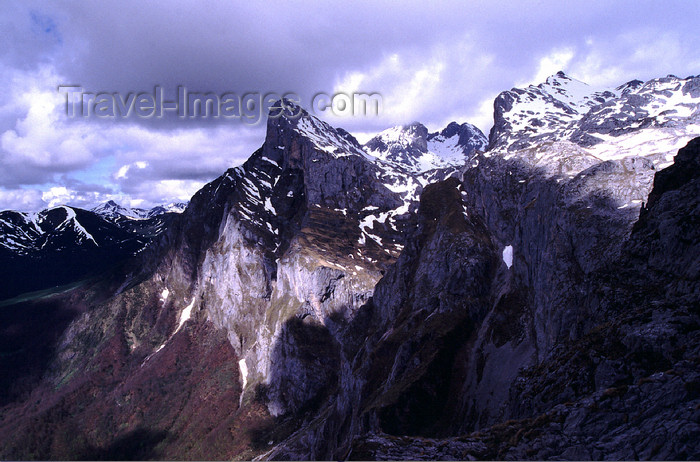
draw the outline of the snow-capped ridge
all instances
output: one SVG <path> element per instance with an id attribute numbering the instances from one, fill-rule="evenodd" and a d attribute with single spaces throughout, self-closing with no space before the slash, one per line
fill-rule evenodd
<path id="1" fill-rule="evenodd" d="M 381 132 L 364 144 L 365 150 L 375 158 L 381 161 L 393 163 L 407 168 L 415 173 L 422 173 L 430 170 L 464 165 L 475 152 L 485 150 L 487 143 L 486 138 L 480 130 L 471 124 L 452 122 L 440 132 L 429 133 L 427 128 L 421 123 L 415 122 L 410 124 L 395 126 Z"/>
<path id="2" fill-rule="evenodd" d="M 145 220 L 166 213 L 182 213 L 187 206 L 187 202 L 172 202 L 168 204 L 160 205 L 154 207 L 150 209 L 135 208 L 118 205 L 114 200 L 110 200 L 90 210 L 106 218 L 112 219 L 125 218 L 135 220 Z"/>
<path id="3" fill-rule="evenodd" d="M 619 159 L 623 152 L 627 155 L 654 156 L 657 168 L 668 165 L 675 151 L 692 137 L 700 134 L 700 79 L 692 77 L 685 79 L 669 76 L 646 81 L 632 80 L 615 88 L 595 88 L 559 72 L 538 85 L 531 85 L 526 88 L 515 88 L 501 93 L 494 102 L 494 124 L 489 137 L 489 153 L 501 153 L 508 158 L 515 156 L 526 158 L 534 157 L 529 152 L 556 143 L 565 143 L 582 148 L 586 154 L 601 160 Z M 669 140 L 662 143 L 658 140 Z"/>
<path id="4" fill-rule="evenodd" d="M 114 218 L 121 216 L 134 219 L 146 219 L 149 211 L 144 209 L 124 207 L 111 200 L 107 201 L 107 202 L 92 209 L 92 211 L 105 217 Z"/>
<path id="5" fill-rule="evenodd" d="M 64 221 L 59 225 L 56 228 L 57 231 L 64 231 L 68 229 L 71 225 L 81 238 L 83 238 L 92 241 L 95 246 L 100 246 L 95 239 L 85 228 L 77 219 L 76 211 L 70 207 L 66 206 L 59 206 L 48 210 L 50 212 L 51 210 L 62 209 L 66 212 L 66 217 Z"/>
<path id="6" fill-rule="evenodd" d="M 279 108 L 280 101 L 273 106 L 268 117 L 266 144 L 273 146 L 283 151 L 292 147 L 288 144 L 294 143 L 295 136 L 299 136 L 310 141 L 315 149 L 336 157 L 355 156 L 367 157 L 365 153 L 355 138 L 348 132 L 340 128 L 335 128 L 309 113 L 294 102 L 285 100 L 285 109 L 280 112 Z M 271 161 L 275 161 L 271 157 L 267 157 Z"/>
<path id="7" fill-rule="evenodd" d="M 342 157 L 350 155 L 355 155 L 363 157 L 367 157 L 365 152 L 359 146 L 355 144 L 346 136 L 347 132 L 340 132 L 325 122 L 307 113 L 300 117 L 294 130 L 306 138 L 310 139 L 318 149 L 333 155 L 335 157 Z"/>

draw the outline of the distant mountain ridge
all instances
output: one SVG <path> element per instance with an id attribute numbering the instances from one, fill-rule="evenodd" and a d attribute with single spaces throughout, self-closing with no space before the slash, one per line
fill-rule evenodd
<path id="1" fill-rule="evenodd" d="M 84 276 L 101 272 L 118 262 L 132 256 L 141 251 L 164 231 L 175 213 L 180 213 L 187 205 L 182 203 L 156 207 L 150 210 L 130 209 L 121 207 L 111 201 L 90 211 L 68 206 L 57 206 L 33 214 L 11 211 L 0 211 L 0 258 L 4 262 L 0 275 L 4 283 L 0 292 L 0 299 L 30 291 L 73 282 Z"/>
<path id="2" fill-rule="evenodd" d="M 50 208 L 36 213 L 19 212 L 8 210 L 0 211 L 0 248 L 24 254 L 43 249 L 52 248 L 59 250 L 59 244 L 51 243 L 60 234 L 64 250 L 72 246 L 93 246 L 108 245 L 114 240 L 110 232 L 103 232 L 104 226 L 90 214 L 94 214 L 129 231 L 134 231 L 136 224 L 128 225 L 125 219 L 134 220 L 148 220 L 167 213 L 182 213 L 186 207 L 187 203 L 173 203 L 154 207 L 150 210 L 122 207 L 111 200 L 89 211 L 64 205 Z M 94 235 L 87 231 L 80 220 L 87 220 Z M 152 237 L 158 233 L 151 233 Z"/>
<path id="3" fill-rule="evenodd" d="M 409 125 L 393 127 L 380 133 L 368 141 L 364 146 L 368 153 L 382 160 L 398 164 L 416 173 L 453 166 L 461 166 L 468 162 L 477 151 L 484 151 L 488 143 L 487 139 L 479 129 L 468 123 L 459 124 L 452 122 L 440 132 L 429 133 L 427 128 L 421 124 L 417 122 Z"/>
<path id="4" fill-rule="evenodd" d="M 187 202 L 173 202 L 168 204 L 156 206 L 150 209 L 135 208 L 129 207 L 124 207 L 118 204 L 114 200 L 110 200 L 90 210 L 104 217 L 112 219 L 120 217 L 135 219 L 147 219 L 161 214 L 170 212 L 175 213 L 182 213 L 187 206 Z"/>
<path id="5" fill-rule="evenodd" d="M 591 155 L 603 160 L 618 159 L 626 155 L 656 156 L 654 161 L 661 167 L 670 165 L 674 155 L 691 137 L 700 135 L 700 79 L 691 76 L 685 79 L 669 76 L 644 82 L 634 80 L 614 89 L 595 89 L 560 72 L 539 85 L 513 89 L 501 93 L 494 102 L 494 123 L 489 136 L 489 151 L 514 152 L 534 148 L 546 142 L 572 143 Z"/>

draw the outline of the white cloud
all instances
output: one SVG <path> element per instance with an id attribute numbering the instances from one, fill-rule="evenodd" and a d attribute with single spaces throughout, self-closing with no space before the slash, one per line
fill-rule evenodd
<path id="1" fill-rule="evenodd" d="M 615 87 L 635 78 L 643 80 L 674 74 L 685 77 L 688 70 L 700 68 L 700 57 L 697 52 L 688 47 L 687 38 L 675 32 L 659 32 L 646 27 L 630 31 L 626 31 L 606 41 L 589 39 L 579 57 L 571 63 L 570 72 L 581 80 L 598 87 Z"/>
<path id="2" fill-rule="evenodd" d="M 60 186 L 58 187 L 51 187 L 49 190 L 42 193 L 42 199 L 49 207 L 53 207 L 61 205 L 74 203 L 74 201 L 77 197 L 77 193 L 70 191 L 65 187 Z"/>
<path id="3" fill-rule="evenodd" d="M 423 108 L 429 104 L 435 104 L 435 98 L 440 87 L 442 74 L 445 69 L 445 64 L 441 57 L 433 55 L 427 59 L 420 57 L 403 57 L 398 54 L 392 54 L 367 72 L 350 72 L 335 86 L 334 91 L 349 94 L 357 92 L 369 92 L 376 88 L 382 88 L 383 106 L 384 110 L 380 117 L 390 123 L 410 122 L 421 113 Z"/>
<path id="4" fill-rule="evenodd" d="M 64 108 L 62 97 L 55 89 L 60 79 L 45 66 L 37 73 L 15 72 L 12 78 L 0 97 L 2 101 L 2 110 L 6 117 L 16 114 L 16 118 L 12 127 L 4 130 L 0 134 L 0 148 L 2 148 L 2 161 L 5 166 L 19 166 L 24 170 L 35 168 L 40 170 L 64 171 L 89 165 L 94 159 L 92 149 L 98 135 L 90 127 L 82 126 L 60 127 L 58 121 Z"/>
<path id="5" fill-rule="evenodd" d="M 112 177 L 116 180 L 120 180 L 127 179 L 129 170 L 133 167 L 137 169 L 144 169 L 148 167 L 149 163 L 144 161 L 137 161 L 130 164 L 124 165 L 117 170 L 116 174 Z"/>
<path id="6" fill-rule="evenodd" d="M 352 131 L 362 138 L 366 138 L 371 132 L 366 129 L 371 125 L 379 131 L 390 126 L 418 121 L 423 122 L 432 130 L 439 130 L 452 121 L 475 123 L 466 116 L 475 112 L 469 101 L 477 98 L 482 99 L 478 82 L 486 79 L 488 75 L 498 75 L 499 71 L 492 55 L 479 48 L 478 41 L 470 34 L 462 34 L 461 38 L 438 43 L 425 50 L 408 50 L 386 56 L 379 62 L 362 70 L 352 70 L 345 73 L 336 82 L 333 91 L 347 93 L 366 93 L 377 91 L 383 96 L 383 110 L 379 117 L 359 120 L 323 115 L 332 125 L 363 127 Z M 490 115 L 487 120 L 481 118 L 476 122 L 487 129 L 491 126 Z"/>
<path id="7" fill-rule="evenodd" d="M 147 198 L 146 200 L 137 202 L 142 206 L 151 207 L 157 204 L 162 204 L 174 201 L 189 201 L 192 196 L 200 189 L 204 186 L 205 182 L 193 180 L 184 180 L 166 179 L 156 181 L 148 180 L 141 182 L 134 186 L 129 196 L 132 198 Z"/>
<path id="8" fill-rule="evenodd" d="M 128 172 L 131 166 L 130 164 L 126 165 L 121 166 L 117 172 L 114 177 L 117 180 L 126 178 Z"/>
<path id="9" fill-rule="evenodd" d="M 41 203 L 30 211 L 35 211 L 49 207 L 54 207 L 62 205 L 69 205 L 80 208 L 89 209 L 100 203 L 110 200 L 116 200 L 121 199 L 118 195 L 92 190 L 84 191 L 64 186 L 53 186 L 41 192 Z"/>
<path id="10" fill-rule="evenodd" d="M 90 207 L 116 196 L 123 201 L 138 201 L 144 205 L 153 206 L 164 200 L 187 200 L 196 186 L 214 178 L 231 166 L 239 165 L 261 144 L 264 134 L 261 129 L 222 125 L 211 127 L 200 126 L 159 129 L 132 123 L 111 124 L 89 119 L 69 119 L 65 112 L 65 96 L 56 90 L 62 80 L 50 66 L 44 66 L 37 72 L 3 70 L 8 81 L 0 94 L 0 189 L 4 187 L 2 200 L 11 208 L 9 201 L 15 200 L 18 209 L 34 209 L 39 206 L 67 203 Z M 109 181 L 117 196 L 100 191 L 89 192 L 76 190 L 67 182 L 74 174 L 96 183 Z M 143 197 L 130 197 L 124 192 L 139 190 Z M 111 171 L 104 171 L 103 160 L 109 160 Z M 151 187 L 137 187 L 133 181 L 142 182 Z"/>
<path id="11" fill-rule="evenodd" d="M 0 210 L 38 211 L 39 210 L 45 208 L 46 204 L 42 199 L 42 192 L 35 189 L 24 190 L 26 189 L 18 189 L 8 190 L 0 189 Z"/>
<path id="12" fill-rule="evenodd" d="M 566 71 L 568 67 L 575 55 L 575 51 L 569 47 L 563 48 L 556 48 L 552 50 L 544 56 L 538 59 L 536 71 L 532 77 L 526 81 L 520 81 L 515 87 L 524 87 L 532 84 L 536 85 L 545 81 L 550 76 L 560 71 Z"/>

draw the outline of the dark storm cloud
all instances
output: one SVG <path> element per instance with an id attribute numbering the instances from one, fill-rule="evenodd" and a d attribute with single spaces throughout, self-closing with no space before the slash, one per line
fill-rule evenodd
<path id="1" fill-rule="evenodd" d="M 183 85 L 193 91 L 227 92 L 297 92 L 307 103 L 315 92 L 330 91 L 347 72 L 371 69 L 392 53 L 408 57 L 405 73 L 418 72 L 421 60 L 429 59 L 436 47 L 442 47 L 448 71 L 456 73 L 449 83 L 463 82 L 467 94 L 483 92 L 484 80 L 469 79 L 469 69 L 477 76 L 484 70 L 449 65 L 464 58 L 463 53 L 475 57 L 489 57 L 489 91 L 508 89 L 517 81 L 532 78 L 532 66 L 555 47 L 570 47 L 585 54 L 587 39 L 595 39 L 603 51 L 623 33 L 670 32 L 683 34 L 683 40 L 698 41 L 686 14 L 698 7 L 688 2 L 665 3 L 663 14 L 657 14 L 658 2 L 582 2 L 564 5 L 557 2 L 442 2 L 428 7 L 424 3 L 328 2 L 309 8 L 308 2 L 238 2 L 173 2 L 110 1 L 85 3 L 78 8 L 70 1 L 40 13 L 54 23 L 65 43 L 55 62 L 59 74 L 94 91 L 148 91 L 157 83 L 167 90 Z M 453 102 L 465 106 L 474 102 L 461 97 L 459 86 L 450 85 L 440 95 L 445 101 L 436 101 L 427 115 L 434 118 Z M 611 59 L 625 60 L 625 53 L 634 52 L 634 43 L 625 43 Z M 391 92 L 394 81 L 376 83 L 381 88 L 367 88 L 362 91 Z M 467 41 L 469 49 L 454 45 Z M 667 72 L 680 72 L 685 69 L 671 69 Z M 649 40 L 641 34 L 636 40 Z"/>
<path id="2" fill-rule="evenodd" d="M 512 86 L 534 83 L 561 68 L 575 77 L 597 85 L 617 85 L 634 78 L 647 79 L 671 73 L 683 75 L 698 73 L 700 66 L 700 35 L 696 33 L 697 4 L 685 1 L 665 2 L 638 1 L 534 2 L 339 2 L 210 2 L 180 1 L 163 3 L 124 0 L 93 2 L 4 2 L 0 17 L 0 161 L 0 208 L 39 200 L 35 189 L 70 188 L 71 172 L 85 176 L 105 174 L 98 166 L 111 164 L 110 187 L 118 194 L 132 194 L 150 204 L 167 196 L 168 187 L 179 198 L 230 166 L 241 163 L 264 139 L 264 122 L 253 127 L 230 120 L 166 118 L 162 120 L 131 118 L 122 121 L 66 120 L 56 86 L 75 83 L 92 92 L 151 92 L 157 84 L 170 96 L 181 85 L 194 92 L 227 92 L 296 92 L 308 108 L 314 93 L 341 91 L 378 92 L 384 96 L 383 115 L 373 118 L 341 118 L 322 115 L 330 122 L 357 132 L 375 132 L 394 124 L 419 120 L 436 130 L 451 120 L 470 121 L 488 131 L 493 97 Z M 99 200 L 108 197 L 104 191 L 95 191 Z"/>

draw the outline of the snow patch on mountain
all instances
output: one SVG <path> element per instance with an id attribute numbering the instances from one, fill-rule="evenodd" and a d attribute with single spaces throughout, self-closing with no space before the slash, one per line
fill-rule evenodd
<path id="1" fill-rule="evenodd" d="M 133 220 L 145 220 L 166 213 L 181 213 L 187 208 L 187 203 L 183 202 L 174 202 L 167 204 L 157 206 L 150 209 L 146 209 L 127 207 L 122 206 L 111 200 L 92 209 L 91 211 L 109 219 L 127 218 Z"/>
<path id="2" fill-rule="evenodd" d="M 178 326 L 175 332 L 176 333 L 180 330 L 185 323 L 186 322 L 191 318 L 191 314 L 196 298 L 195 300 L 194 296 L 190 304 L 186 307 L 185 308 L 180 315 Z"/>
<path id="3" fill-rule="evenodd" d="M 506 245 L 502 252 L 502 258 L 504 262 L 509 270 L 512 266 L 513 262 L 513 249 L 512 245 Z"/>
<path id="4" fill-rule="evenodd" d="M 656 170 L 670 165 L 677 150 L 694 137 L 700 135 L 700 77 L 682 79 L 672 76 L 651 80 L 647 82 L 633 81 L 613 89 L 595 89 L 560 72 L 542 84 L 521 89 L 515 88 L 500 94 L 495 101 L 495 123 L 490 135 L 490 155 L 500 155 L 507 159 L 517 158 L 532 166 L 543 167 L 548 174 L 564 174 L 572 176 L 598 162 L 623 159 L 629 157 L 645 157 L 652 161 Z"/>
<path id="5" fill-rule="evenodd" d="M 296 125 L 295 131 L 312 141 L 316 148 L 332 155 L 337 158 L 355 155 L 367 158 L 367 154 L 363 151 L 338 134 L 336 130 L 328 124 L 315 117 L 311 116 L 307 114 L 303 114 L 299 119 Z"/>
<path id="6" fill-rule="evenodd" d="M 97 242 L 94 238 L 77 220 L 75 211 L 71 208 L 66 206 L 60 206 L 49 210 L 59 209 L 63 209 L 66 213 L 66 217 L 64 221 L 56 227 L 56 230 L 63 231 L 72 226 L 75 231 L 77 232 L 80 237 L 80 243 L 84 238 L 93 242 L 95 246 L 99 246 Z"/>

